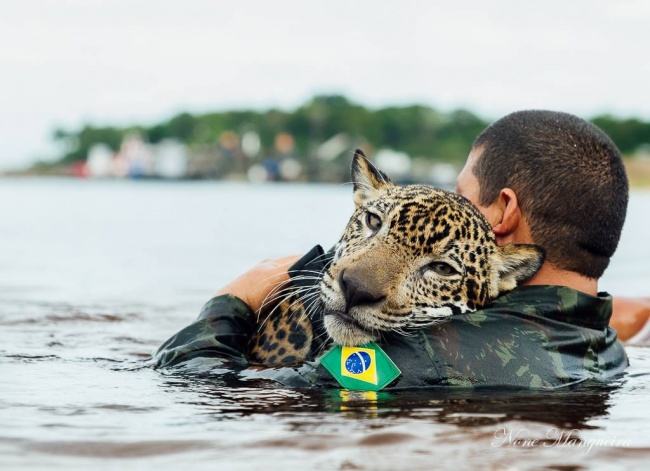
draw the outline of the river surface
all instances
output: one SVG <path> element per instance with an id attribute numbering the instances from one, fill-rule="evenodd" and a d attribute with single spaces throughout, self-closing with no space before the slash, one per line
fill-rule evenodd
<path id="1" fill-rule="evenodd" d="M 0 179 L 0 469 L 88 470 L 105 469 L 269 469 L 407 469 L 646 469 L 650 453 L 650 348 L 627 347 L 631 365 L 625 376 L 608 384 L 587 384 L 568 390 L 554 392 L 422 390 L 380 394 L 270 388 L 232 378 L 155 371 L 141 364 L 164 340 L 191 321 L 211 294 L 239 273 L 264 258 L 303 253 L 319 242 L 327 248 L 337 240 L 353 208 L 350 186 L 288 185 L 255 186 L 210 182 L 183 183 Z M 634 192 L 620 248 L 599 287 L 615 295 L 650 296 L 650 192 Z"/>

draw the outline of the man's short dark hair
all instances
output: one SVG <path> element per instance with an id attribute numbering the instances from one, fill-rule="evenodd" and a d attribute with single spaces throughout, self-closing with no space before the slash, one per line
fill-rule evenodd
<path id="1" fill-rule="evenodd" d="M 522 212 L 529 224 L 534 242 L 545 248 L 548 261 L 559 268 L 579 273 L 590 278 L 598 278 L 602 275 L 617 247 L 626 215 L 629 188 L 627 177 L 620 153 L 611 139 L 594 125 L 567 113 L 533 110 L 512 113 L 490 125 L 475 140 L 474 147 L 481 153 L 473 169 L 480 188 L 480 201 L 482 205 L 492 204 L 502 188 L 511 188 L 517 195 Z"/>

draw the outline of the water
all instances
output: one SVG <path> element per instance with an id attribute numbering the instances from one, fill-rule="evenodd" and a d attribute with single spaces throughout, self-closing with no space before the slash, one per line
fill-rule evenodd
<path id="1" fill-rule="evenodd" d="M 380 395 L 269 388 L 251 381 L 154 371 L 139 364 L 165 339 L 195 318 L 202 303 L 234 276 L 263 258 L 306 252 L 313 244 L 333 245 L 352 210 L 350 186 L 250 186 L 209 182 L 201 183 L 98 182 L 0 179 L 0 469 L 184 469 L 190 465 L 195 469 L 318 469 L 644 469 L 650 453 L 650 349 L 628 347 L 631 365 L 626 376 L 608 385 L 589 384 L 562 392 L 475 391 L 423 390 Z M 650 193 L 634 193 L 620 249 L 601 284 L 601 289 L 628 296 L 650 296 L 650 247 L 647 242 Z"/>

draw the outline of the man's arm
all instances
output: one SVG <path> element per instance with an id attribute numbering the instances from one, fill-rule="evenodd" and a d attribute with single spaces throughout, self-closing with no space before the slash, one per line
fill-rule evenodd
<path id="1" fill-rule="evenodd" d="M 262 306 L 267 297 L 275 290 L 282 289 L 290 278 L 286 270 L 300 257 L 292 256 L 279 259 L 263 261 L 222 289 L 204 305 L 201 312 L 196 320 L 166 341 L 153 356 L 156 367 L 172 366 L 198 357 L 202 358 L 211 357 L 227 359 L 246 365 L 246 355 L 249 342 L 256 327 L 256 313 Z"/>
<path id="2" fill-rule="evenodd" d="M 618 338 L 622 341 L 627 341 L 631 339 L 641 332 L 648 322 L 650 318 L 650 298 L 625 298 L 615 297 L 613 303 L 613 313 L 609 324 L 618 332 Z M 650 343 L 650 334 L 646 339 L 638 339 L 637 343 Z"/>
<path id="3" fill-rule="evenodd" d="M 218 291 L 216 296 L 227 294 L 234 296 L 242 300 L 255 312 L 259 311 L 266 299 L 275 291 L 279 291 L 288 283 L 289 279 L 288 270 L 301 256 L 293 255 L 277 259 L 268 259 L 263 261 Z"/>

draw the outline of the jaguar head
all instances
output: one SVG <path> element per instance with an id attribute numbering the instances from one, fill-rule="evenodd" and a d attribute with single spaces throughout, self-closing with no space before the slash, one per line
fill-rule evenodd
<path id="1" fill-rule="evenodd" d="M 426 185 L 397 186 L 367 160 L 361 151 L 356 151 L 352 164 L 353 196 L 356 208 L 340 240 L 336 245 L 333 260 L 320 281 L 320 293 L 326 330 L 335 343 L 348 346 L 361 345 L 379 338 L 387 332 L 403 333 L 439 322 L 453 315 L 477 310 L 534 275 L 544 262 L 543 248 L 533 245 L 515 244 L 499 246 L 489 224 L 471 202 L 456 194 Z"/>

